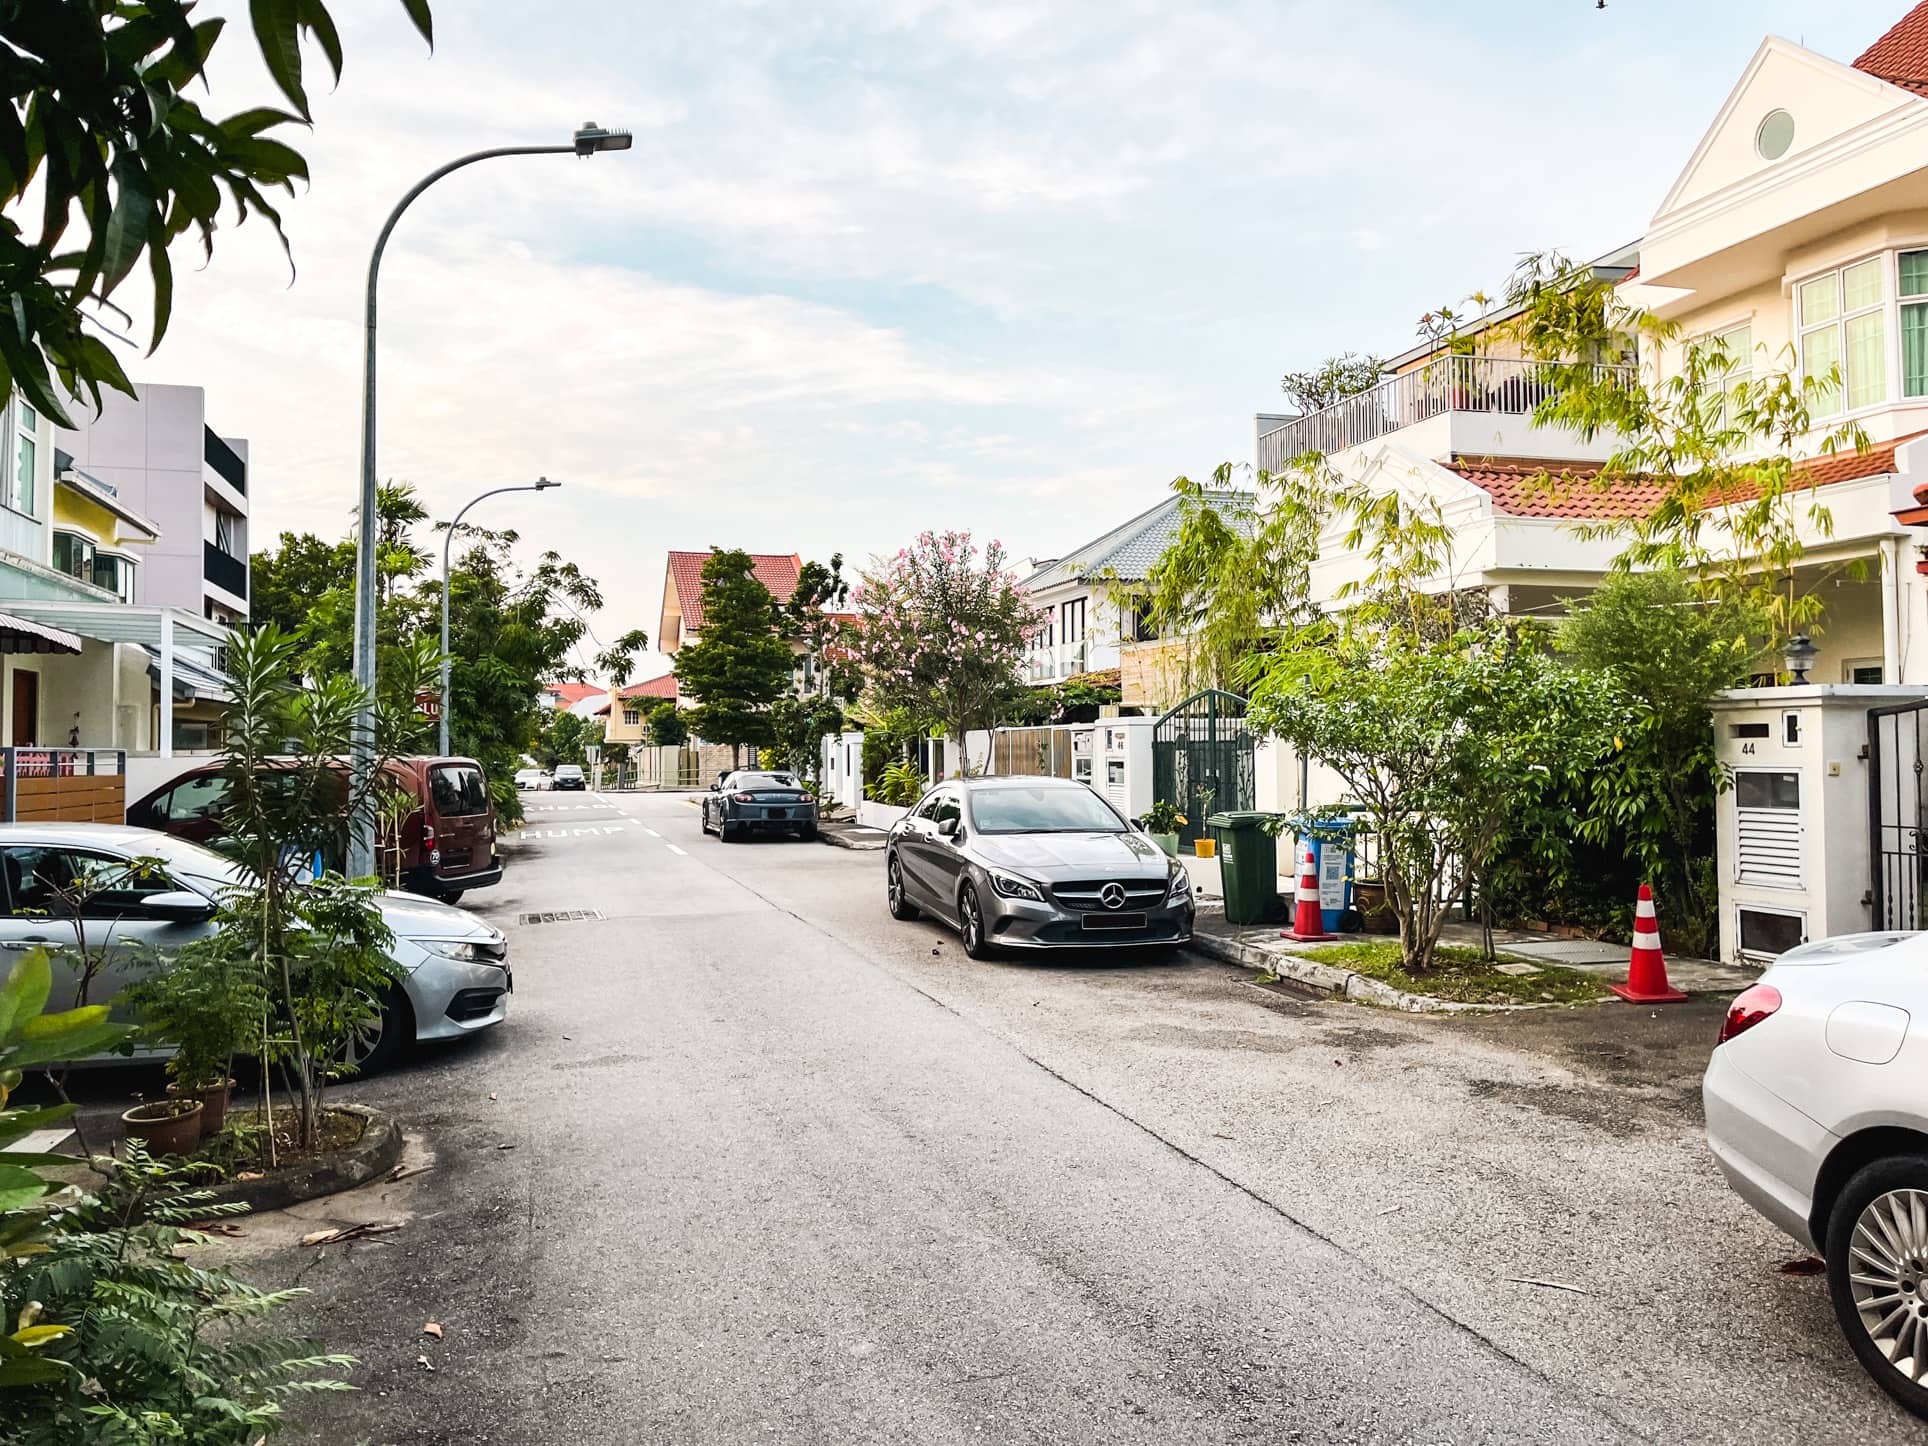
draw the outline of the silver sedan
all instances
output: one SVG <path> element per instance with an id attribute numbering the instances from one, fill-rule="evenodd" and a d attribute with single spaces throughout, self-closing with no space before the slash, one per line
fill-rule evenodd
<path id="1" fill-rule="evenodd" d="M 1057 949 L 1180 944 L 1190 940 L 1195 914 L 1186 870 L 1088 787 L 1065 779 L 1027 777 L 963 779 L 940 783 L 891 829 L 886 848 L 887 901 L 892 917 L 906 921 L 927 912 L 956 929 L 970 958 L 985 959 L 1000 948 Z"/>
<path id="2" fill-rule="evenodd" d="M 71 968 L 84 930 L 87 948 L 105 955 L 91 991 L 92 1003 L 108 1003 L 155 958 L 161 959 L 212 930 L 218 892 L 242 879 L 237 865 L 205 847 L 155 831 L 114 825 L 45 823 L 0 825 L 0 950 L 18 952 L 44 946 L 55 956 L 55 1000 L 71 1000 L 75 979 Z M 502 933 L 464 910 L 404 894 L 383 893 L 377 903 L 394 939 L 388 948 L 398 981 L 383 994 L 378 1021 L 351 1042 L 350 1057 L 363 1071 L 379 1068 L 412 1042 L 455 1038 L 481 1032 L 503 1021 L 513 983 Z M 81 876 L 108 880 L 112 886 L 89 892 L 77 921 L 60 897 Z M 131 867 L 152 859 L 160 869 Z"/>

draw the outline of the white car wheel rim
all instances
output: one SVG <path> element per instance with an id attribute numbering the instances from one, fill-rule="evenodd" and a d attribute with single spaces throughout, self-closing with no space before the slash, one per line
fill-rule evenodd
<path id="1" fill-rule="evenodd" d="M 888 901 L 892 909 L 897 909 L 901 904 L 903 892 L 900 865 L 893 859 L 889 866 L 887 883 Z"/>
<path id="2" fill-rule="evenodd" d="M 1928 1375 L 1928 1192 L 1906 1189 L 1886 1192 L 1870 1202 L 1857 1220 L 1850 1245 L 1849 1279 L 1856 1309 L 1869 1337 L 1893 1367 L 1910 1381 L 1921 1386 Z"/>

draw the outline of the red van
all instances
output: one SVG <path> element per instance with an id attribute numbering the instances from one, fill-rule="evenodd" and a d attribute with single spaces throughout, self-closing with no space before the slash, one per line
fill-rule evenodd
<path id="1" fill-rule="evenodd" d="M 386 766 L 392 780 L 416 799 L 418 807 L 403 822 L 398 838 L 382 838 L 381 871 L 388 878 L 399 872 L 405 890 L 453 904 L 468 891 L 500 883 L 503 868 L 497 849 L 496 813 L 482 765 L 469 758 L 417 756 L 391 760 Z M 230 787 L 223 764 L 212 762 L 185 772 L 129 807 L 126 823 L 203 843 L 213 842 L 228 833 L 223 817 Z"/>

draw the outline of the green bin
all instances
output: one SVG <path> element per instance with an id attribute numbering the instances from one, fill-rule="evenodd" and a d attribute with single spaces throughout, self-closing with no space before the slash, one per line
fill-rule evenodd
<path id="1" fill-rule="evenodd" d="M 1272 816 L 1258 811 L 1230 811 L 1213 815 L 1205 821 L 1215 842 L 1220 864 L 1226 922 L 1245 925 L 1260 924 L 1272 916 L 1277 899 L 1276 836 L 1263 826 Z"/>

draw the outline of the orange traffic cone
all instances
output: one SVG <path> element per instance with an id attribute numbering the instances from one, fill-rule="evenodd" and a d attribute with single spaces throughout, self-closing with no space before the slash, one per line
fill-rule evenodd
<path id="1" fill-rule="evenodd" d="M 1281 932 L 1281 937 L 1298 942 L 1321 942 L 1335 940 L 1337 936 L 1324 930 L 1315 857 L 1313 847 L 1309 844 L 1304 847 L 1296 892 L 1293 928 Z"/>
<path id="2" fill-rule="evenodd" d="M 1686 1000 L 1688 996 L 1670 986 L 1664 961 L 1651 888 L 1643 882 L 1638 892 L 1628 979 L 1626 983 L 1608 986 L 1628 1002 L 1644 1003 L 1677 1002 Z"/>

